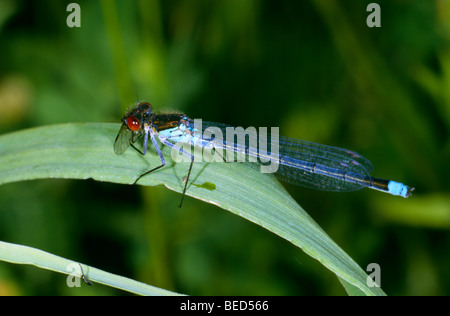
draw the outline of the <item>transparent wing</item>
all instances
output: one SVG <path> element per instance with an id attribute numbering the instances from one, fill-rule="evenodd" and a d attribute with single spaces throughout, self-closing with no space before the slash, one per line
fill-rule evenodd
<path id="1" fill-rule="evenodd" d="M 369 170 L 372 170 L 372 165 L 366 158 L 352 151 L 346 149 L 313 143 L 305 141 L 283 137 L 280 136 L 279 145 L 279 151 L 281 162 L 275 176 L 283 181 L 310 188 L 329 191 L 351 191 L 358 190 L 364 187 L 363 184 L 346 181 L 347 174 L 351 174 L 354 178 L 358 179 L 363 183 L 366 179 L 370 177 Z M 315 168 L 320 173 L 312 172 Z"/>
<path id="2" fill-rule="evenodd" d="M 121 155 L 130 145 L 132 138 L 132 132 L 127 128 L 126 124 L 122 124 L 122 125 L 119 131 L 114 144 L 114 150 L 117 155 Z"/>
<path id="3" fill-rule="evenodd" d="M 373 168 L 369 160 L 357 153 L 346 149 L 314 143 L 302 140 L 279 136 L 279 154 L 280 162 L 278 170 L 275 172 L 275 176 L 279 179 L 286 182 L 309 188 L 330 191 L 351 191 L 360 189 L 365 186 L 362 184 L 370 177 L 369 173 Z M 252 134 L 240 135 L 246 132 L 234 130 L 234 141 L 240 137 L 245 140 L 245 146 L 237 146 L 231 142 L 228 142 L 226 136 L 226 128 L 231 126 L 217 123 L 202 122 L 202 134 L 209 127 L 219 128 L 222 132 L 222 138 L 215 136 L 205 140 L 213 143 L 218 147 L 229 149 L 252 156 L 260 158 L 267 158 L 267 154 L 261 154 L 261 150 L 257 148 L 253 148 L 255 143 L 260 146 L 262 139 L 267 145 L 267 152 L 271 153 L 271 134 L 259 135 L 257 140 Z M 359 183 L 351 182 L 347 181 L 349 174 L 355 179 L 362 181 Z M 259 168 L 259 164 L 255 163 L 249 163 L 250 166 Z"/>

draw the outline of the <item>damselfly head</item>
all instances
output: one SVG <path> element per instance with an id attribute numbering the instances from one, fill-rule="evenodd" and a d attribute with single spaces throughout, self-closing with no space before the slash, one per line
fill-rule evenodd
<path id="1" fill-rule="evenodd" d="M 128 128 L 130 130 L 134 132 L 138 132 L 146 121 L 148 121 L 153 109 L 150 103 L 146 102 L 140 102 L 134 107 L 127 111 L 127 112 L 122 119 L 122 121 Z"/>
<path id="2" fill-rule="evenodd" d="M 148 102 L 141 102 L 137 105 L 136 109 L 141 110 L 143 112 L 147 112 L 149 113 L 153 111 L 152 105 Z"/>

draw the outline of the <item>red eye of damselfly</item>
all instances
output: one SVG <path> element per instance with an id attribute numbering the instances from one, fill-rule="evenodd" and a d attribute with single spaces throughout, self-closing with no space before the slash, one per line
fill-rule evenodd
<path id="1" fill-rule="evenodd" d="M 131 116 L 127 118 L 127 124 L 128 128 L 132 131 L 138 131 L 141 125 L 141 122 L 135 117 L 133 116 Z"/>

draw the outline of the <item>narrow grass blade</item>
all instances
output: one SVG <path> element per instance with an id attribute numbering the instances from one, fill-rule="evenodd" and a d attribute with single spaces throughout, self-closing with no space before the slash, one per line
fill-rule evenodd
<path id="1" fill-rule="evenodd" d="M 65 274 L 71 274 L 74 270 L 70 268 L 79 263 L 49 253 L 35 248 L 0 241 L 0 260 L 17 264 L 26 264 L 33 265 L 37 267 Z M 139 295 L 179 295 L 178 293 L 172 292 L 152 286 L 127 278 L 106 272 L 83 264 L 83 271 L 87 274 L 90 281 L 103 284 Z"/>

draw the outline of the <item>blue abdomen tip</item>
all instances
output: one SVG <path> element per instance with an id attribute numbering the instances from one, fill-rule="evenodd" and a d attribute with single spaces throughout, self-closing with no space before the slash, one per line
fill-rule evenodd
<path id="1" fill-rule="evenodd" d="M 390 181 L 388 185 L 388 192 L 393 195 L 401 196 L 405 198 L 406 198 L 412 195 L 412 191 L 415 189 L 413 187 L 409 187 L 401 183 L 393 181 Z"/>

